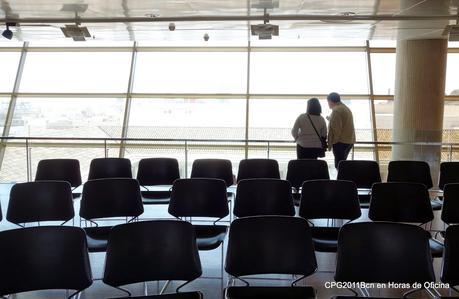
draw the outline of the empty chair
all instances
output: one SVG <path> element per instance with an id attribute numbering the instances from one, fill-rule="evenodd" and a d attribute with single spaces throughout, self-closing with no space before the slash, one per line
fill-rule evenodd
<path id="1" fill-rule="evenodd" d="M 304 182 L 309 180 L 330 179 L 329 173 L 328 166 L 327 162 L 323 160 L 307 159 L 299 159 L 295 160 L 289 160 L 286 178 L 291 184 L 293 188 L 293 196 L 295 205 L 299 206 L 300 194 L 301 196 L 300 189 L 303 183 Z"/>
<path id="2" fill-rule="evenodd" d="M 229 214 L 227 199 L 226 185 L 224 181 L 219 179 L 192 178 L 194 179 L 181 179 L 175 181 L 172 190 L 171 198 L 168 210 L 170 214 L 176 217 L 201 217 L 218 218 L 212 225 L 194 225 L 199 250 L 213 250 L 221 245 L 222 253 L 222 259 L 224 247 L 223 244 L 227 230 L 227 226 L 223 225 L 217 225 L 216 222 Z"/>
<path id="3" fill-rule="evenodd" d="M 339 236 L 335 277 L 335 281 L 341 282 L 396 283 L 415 283 L 434 282 L 435 278 L 429 246 L 429 238 L 421 227 L 405 224 L 381 222 L 363 222 L 344 225 L 341 230 Z"/>
<path id="4" fill-rule="evenodd" d="M 338 169 L 337 180 L 346 180 L 354 182 L 357 186 L 357 188 L 366 189 L 370 189 L 374 183 L 381 183 L 381 178 L 379 165 L 376 161 L 356 160 L 344 160 L 340 161 Z M 359 200 L 362 207 L 368 207 L 370 200 L 370 194 L 363 194 L 359 196 Z"/>
<path id="5" fill-rule="evenodd" d="M 358 197 L 356 184 L 349 181 L 327 180 L 314 180 L 304 182 L 302 186 L 302 191 L 299 212 L 299 216 L 309 220 L 322 219 L 333 220 L 337 219 L 344 220 L 355 220 L 361 216 L 361 212 Z M 311 229 L 315 250 L 323 252 L 336 252 L 337 249 L 338 235 L 340 227 L 332 226 L 313 226 Z"/>
<path id="6" fill-rule="evenodd" d="M 387 183 L 377 183 L 373 185 L 369 210 L 369 218 L 374 221 L 383 221 L 425 224 L 433 220 L 434 218 L 428 191 L 425 185 L 418 183 L 400 183 L 391 182 Z M 442 244 L 436 240 L 431 238 L 430 244 L 433 257 L 441 257 L 443 250 Z M 425 232 L 430 238 L 430 233 L 426 231 Z"/>
<path id="7" fill-rule="evenodd" d="M 429 189 L 433 187 L 429 164 L 424 161 L 390 161 L 388 165 L 388 173 L 387 182 L 404 182 L 419 183 L 425 185 Z"/>
<path id="8" fill-rule="evenodd" d="M 121 286 L 134 283 L 164 280 L 186 280 L 185 284 L 201 276 L 202 272 L 193 226 L 189 223 L 183 221 L 169 220 L 156 220 L 118 225 L 112 229 L 108 244 L 103 282 L 109 285 L 120 289 Z M 203 297 L 199 292 L 187 292 L 157 296 L 143 296 L 139 298 L 166 298 L 170 299 L 177 298 L 198 299 Z M 177 288 L 177 292 L 184 284 Z"/>
<path id="9" fill-rule="evenodd" d="M 15 184 L 10 191 L 10 195 L 6 218 L 11 222 L 19 225 L 27 223 L 45 221 L 59 221 L 66 222 L 70 220 L 74 217 L 74 212 L 71 188 L 70 183 L 63 181 L 40 181 L 36 182 L 32 182 Z"/>
<path id="10" fill-rule="evenodd" d="M 295 214 L 291 192 L 291 186 L 289 182 L 285 180 L 275 179 L 244 179 L 239 182 L 237 188 L 233 214 L 236 216 L 241 217 L 267 215 L 277 215 L 294 216 Z"/>
<path id="11" fill-rule="evenodd" d="M 39 161 L 35 178 L 35 181 L 51 180 L 56 181 L 65 181 L 69 182 L 72 188 L 78 188 L 82 183 L 79 160 L 75 159 L 46 159 Z M 81 195 L 79 194 L 75 194 L 75 197 Z"/>
<path id="12" fill-rule="evenodd" d="M 151 186 L 160 185 L 172 185 L 175 180 L 180 178 L 178 159 L 170 158 L 148 158 L 146 159 L 141 159 L 139 162 L 137 174 L 137 179 L 144 190 L 141 191 L 143 203 L 146 204 L 168 204 L 170 199 L 171 190 L 152 190 Z"/>
<path id="13" fill-rule="evenodd" d="M 88 180 L 100 179 L 107 178 L 132 178 L 131 163 L 129 159 L 123 158 L 96 158 L 91 161 L 89 171 Z"/>
<path id="14" fill-rule="evenodd" d="M 441 213 L 441 217 L 442 221 L 449 225 L 455 224 L 459 224 L 459 183 L 450 183 L 445 185 L 444 184 L 443 204 L 443 208 Z"/>
<path id="15" fill-rule="evenodd" d="M 447 227 L 445 235 L 445 240 L 444 244 L 445 248 L 442 263 L 441 280 L 442 282 L 450 284 L 450 287 L 454 289 L 457 292 L 459 292 L 455 286 L 459 285 L 459 226 L 457 225 Z"/>
<path id="16" fill-rule="evenodd" d="M 314 273 L 317 269 L 317 264 L 309 226 L 304 219 L 286 216 L 263 216 L 259 217 L 249 217 L 236 219 L 231 225 L 229 236 L 225 267 L 226 272 L 237 279 L 243 279 L 247 286 L 232 286 L 225 289 L 226 298 L 315 298 L 315 290 L 311 287 L 294 285 L 296 282 Z M 293 274 L 301 276 L 289 286 L 249 286 L 245 276 L 265 274 Z"/>
<path id="17" fill-rule="evenodd" d="M 271 178 L 280 179 L 279 166 L 277 161 L 272 159 L 245 159 L 240 161 L 238 171 L 237 180 L 238 182 L 243 179 L 258 178 Z"/>
<path id="18" fill-rule="evenodd" d="M 210 178 L 221 179 L 225 181 L 227 187 L 233 185 L 233 179 L 232 164 L 230 160 L 222 159 L 198 159 L 193 162 L 191 173 L 191 178 Z"/>
<path id="19" fill-rule="evenodd" d="M 442 162 L 440 165 L 439 187 L 439 189 L 444 190 L 444 186 L 447 184 L 454 183 L 459 183 L 459 162 Z"/>
<path id="20" fill-rule="evenodd" d="M 86 242 L 85 233 L 81 228 L 64 226 L 44 226 L 10 230 L 0 232 L 0 246 L 1 250 L 0 261 L 2 268 L 0 272 L 0 296 L 31 291 L 45 290 L 50 289 L 77 290 L 70 298 L 88 287 L 92 284 L 91 272 Z"/>
<path id="21" fill-rule="evenodd" d="M 139 185 L 136 179 L 118 178 L 111 179 L 102 179 L 89 181 L 84 184 L 80 209 L 80 217 L 84 220 L 88 220 L 92 223 L 102 218 L 123 217 L 128 217 L 135 218 L 141 215 L 144 211 L 141 198 Z M 112 226 L 97 226 L 95 227 L 88 227 L 84 228 L 87 235 L 88 243 L 89 252 L 100 252 L 106 250 L 108 238 Z"/>

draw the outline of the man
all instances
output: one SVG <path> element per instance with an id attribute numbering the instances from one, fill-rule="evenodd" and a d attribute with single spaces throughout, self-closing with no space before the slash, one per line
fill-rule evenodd
<path id="1" fill-rule="evenodd" d="M 332 112 L 329 119 L 328 150 L 332 149 L 335 159 L 335 168 L 338 169 L 339 162 L 346 159 L 355 142 L 355 131 L 353 121 L 353 116 L 351 110 L 341 102 L 340 96 L 337 92 L 332 92 L 327 97 L 328 104 Z"/>

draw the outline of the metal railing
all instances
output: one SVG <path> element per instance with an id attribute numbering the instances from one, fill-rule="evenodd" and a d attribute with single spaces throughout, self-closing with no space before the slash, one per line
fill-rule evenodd
<path id="1" fill-rule="evenodd" d="M 110 148 L 118 149 L 122 146 L 129 148 L 156 149 L 178 148 L 183 149 L 183 156 L 185 168 L 185 174 L 188 174 L 188 166 L 190 158 L 190 149 L 209 149 L 213 148 L 230 149 L 239 149 L 245 152 L 245 158 L 248 158 L 248 149 L 252 150 L 265 151 L 267 159 L 271 157 L 274 150 L 288 150 L 293 151 L 295 147 L 295 142 L 286 140 L 256 140 L 234 139 L 185 139 L 163 138 L 134 138 L 82 137 L 0 137 L 0 151 L 4 150 L 8 147 L 24 147 L 26 163 L 27 180 L 32 180 L 32 148 L 36 147 L 53 148 L 99 148 L 103 149 L 103 156 L 108 157 Z M 446 161 L 452 161 L 454 152 L 459 149 L 459 143 L 423 142 L 391 142 L 357 141 L 351 153 L 351 159 L 355 158 L 356 152 L 363 152 L 370 153 L 381 150 L 391 150 L 393 145 L 430 146 L 440 147 L 443 153 L 446 151 Z"/>

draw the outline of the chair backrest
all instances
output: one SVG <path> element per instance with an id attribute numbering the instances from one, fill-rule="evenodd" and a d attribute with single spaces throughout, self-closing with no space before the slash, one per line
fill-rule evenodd
<path id="1" fill-rule="evenodd" d="M 300 216 L 306 219 L 344 219 L 353 220 L 359 218 L 361 215 L 361 211 L 358 196 L 357 188 L 354 182 L 333 180 L 311 180 L 303 183 L 301 197 L 299 212 Z"/>
<path id="2" fill-rule="evenodd" d="M 390 161 L 388 165 L 388 173 L 387 182 L 403 182 L 420 183 L 425 185 L 429 189 L 433 187 L 429 164 L 424 161 Z"/>
<path id="3" fill-rule="evenodd" d="M 446 229 L 444 245 L 444 251 L 443 255 L 441 277 L 441 282 L 448 283 L 452 286 L 459 285 L 459 225 L 452 225 Z"/>
<path id="4" fill-rule="evenodd" d="M 85 219 L 90 219 L 114 217 L 136 217 L 142 214 L 144 210 L 143 207 L 139 184 L 137 180 L 124 178 L 113 178 L 111 179 L 102 179 L 87 181 L 89 182 L 84 183 L 80 208 L 80 216 Z"/>
<path id="5" fill-rule="evenodd" d="M 64 226 L 44 226 L 10 230 L 0 232 L 0 246 L 1 250 L 0 261 L 2 268 L 0 272 L 0 295 L 4 295 L 30 291 L 50 289 L 63 289 L 82 290 L 92 285 L 92 279 L 85 232 L 81 228 Z"/>
<path id="6" fill-rule="evenodd" d="M 173 185 L 168 211 L 172 215 L 176 217 L 210 217 L 223 218 L 229 214 L 227 199 L 226 183 L 220 179 L 192 178 L 194 179 L 184 179 L 176 180 Z"/>
<path id="7" fill-rule="evenodd" d="M 445 184 L 455 183 L 459 183 L 459 162 L 442 162 L 440 165 L 439 187 L 442 191 L 444 188 Z"/>
<path id="8" fill-rule="evenodd" d="M 110 233 L 105 264 L 104 283 L 116 287 L 127 284 L 159 280 L 183 280 L 190 281 L 200 277 L 202 273 L 194 229 L 190 223 L 184 221 L 168 220 L 154 220 L 118 225 L 113 228 Z"/>
<path id="9" fill-rule="evenodd" d="M 109 178 L 132 178 L 131 163 L 129 159 L 123 158 L 96 158 L 91 161 L 89 171 L 88 180 L 100 179 Z"/>
<path id="10" fill-rule="evenodd" d="M 312 237 L 310 229 L 306 220 L 297 217 L 281 216 L 261 216 L 259 217 L 250 217 L 240 218 L 233 221 L 230 227 L 225 269 L 227 273 L 236 277 L 248 275 L 265 274 L 295 274 L 307 276 L 315 272 L 317 268 L 317 264 L 312 241 Z"/>
<path id="11" fill-rule="evenodd" d="M 70 183 L 63 181 L 39 181 L 35 182 L 19 183 L 14 185 L 10 191 L 10 195 L 6 218 L 9 221 L 16 224 L 43 221 L 68 221 L 74 217 L 74 212 L 71 188 Z"/>
<path id="12" fill-rule="evenodd" d="M 278 161 L 271 159 L 245 159 L 240 161 L 238 171 L 237 180 L 238 182 L 243 179 L 260 178 L 271 178 L 280 179 L 280 175 Z"/>
<path id="13" fill-rule="evenodd" d="M 79 160 L 75 159 L 47 159 L 39 161 L 35 178 L 35 181 L 51 180 L 60 181 L 65 181 L 69 182 L 72 187 L 79 187 L 82 183 Z"/>
<path id="14" fill-rule="evenodd" d="M 275 179 L 244 179 L 239 182 L 237 186 L 236 196 L 235 200 L 233 213 L 238 217 L 269 215 L 277 215 L 294 216 L 295 214 L 291 190 L 291 186 L 289 182 L 285 180 Z"/>
<path id="15" fill-rule="evenodd" d="M 442 221 L 448 224 L 459 224 L 459 183 L 451 183 L 444 186 L 443 201 L 443 205 L 442 209 L 441 216 Z"/>
<path id="16" fill-rule="evenodd" d="M 398 183 L 390 182 L 388 183 L 377 183 L 373 185 L 369 210 L 369 218 L 374 221 L 408 222 L 409 223 L 426 223 L 434 219 L 428 191 L 425 185 L 418 183 Z"/>
<path id="17" fill-rule="evenodd" d="M 222 159 L 198 159 L 193 162 L 191 173 L 191 178 L 213 178 L 220 179 L 224 180 L 227 186 L 233 185 L 233 179 L 232 164 L 230 160 Z"/>
<path id="18" fill-rule="evenodd" d="M 430 282 L 435 281 L 432 259 L 429 244 L 429 237 L 421 227 L 405 224 L 381 222 L 363 222 L 343 225 L 339 233 L 335 281 L 384 283 L 391 282 L 399 283 Z"/>
<path id="19" fill-rule="evenodd" d="M 163 185 L 172 185 L 175 180 L 180 178 L 179 165 L 177 159 L 173 158 L 149 158 L 145 159 L 141 159 L 139 162 L 137 174 L 137 179 L 140 185 L 144 186 Z"/>
<path id="20" fill-rule="evenodd" d="M 346 180 L 354 182 L 357 186 L 357 188 L 370 188 L 375 183 L 381 183 L 381 178 L 379 165 L 376 161 L 358 160 L 344 160 L 339 162 L 338 172 L 337 177 L 338 180 Z"/>
<path id="21" fill-rule="evenodd" d="M 327 162 L 323 160 L 307 159 L 289 160 L 286 178 L 291 184 L 293 188 L 299 189 L 305 181 L 312 180 L 326 179 L 330 179 L 328 167 Z"/>

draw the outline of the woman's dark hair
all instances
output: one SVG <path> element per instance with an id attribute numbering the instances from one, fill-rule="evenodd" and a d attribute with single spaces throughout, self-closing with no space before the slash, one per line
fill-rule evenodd
<path id="1" fill-rule="evenodd" d="M 318 99 L 316 98 L 312 98 L 308 100 L 307 105 L 307 113 L 311 115 L 320 115 L 322 111 L 320 103 Z"/>

